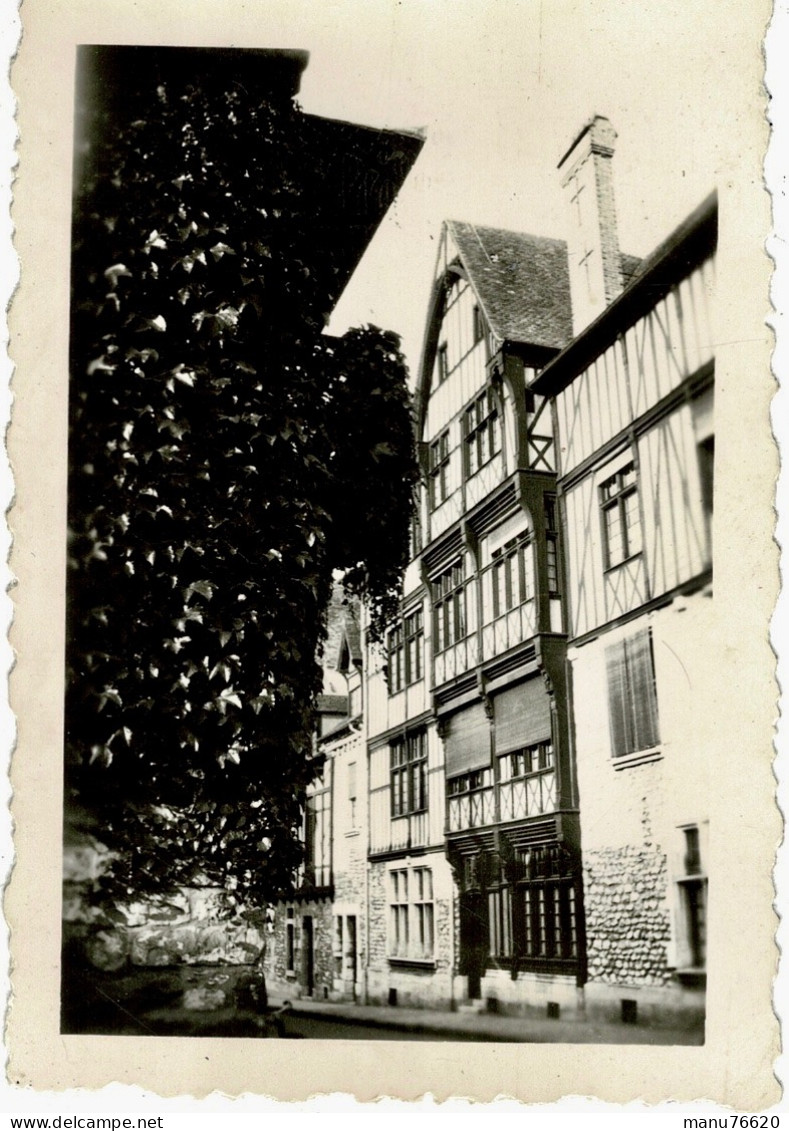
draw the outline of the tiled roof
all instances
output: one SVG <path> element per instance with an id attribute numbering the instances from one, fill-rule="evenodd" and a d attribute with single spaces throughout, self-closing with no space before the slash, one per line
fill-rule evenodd
<path id="1" fill-rule="evenodd" d="M 491 329 L 499 338 L 558 350 L 571 340 L 572 327 L 567 253 L 565 241 L 524 234 L 457 221 L 448 221 L 447 226 L 458 248 L 462 260 Z"/>
<path id="2" fill-rule="evenodd" d="M 317 701 L 317 709 L 320 714 L 347 714 L 347 696 L 335 694 L 324 694 L 318 694 Z"/>
<path id="3" fill-rule="evenodd" d="M 564 241 L 449 220 L 448 226 L 492 330 L 499 338 L 561 350 L 572 339 L 572 322 L 567 251 Z M 626 287 L 638 270 L 641 262 L 637 256 L 621 254 L 622 283 Z"/>

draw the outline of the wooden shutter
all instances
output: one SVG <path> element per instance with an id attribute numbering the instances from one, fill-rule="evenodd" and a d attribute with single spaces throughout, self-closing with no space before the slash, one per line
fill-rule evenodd
<path id="1" fill-rule="evenodd" d="M 490 765 L 490 728 L 483 704 L 478 703 L 449 717 L 444 743 L 445 749 L 445 772 L 447 779 Z"/>
<path id="2" fill-rule="evenodd" d="M 656 694 L 651 638 L 647 629 L 626 640 L 607 648 L 605 653 L 608 685 L 609 713 L 612 755 L 616 756 L 651 748 L 659 743 L 659 735 Z"/>
<path id="3" fill-rule="evenodd" d="M 626 705 L 626 670 L 624 641 L 606 648 L 605 652 L 608 688 L 609 719 L 611 740 L 611 752 L 614 757 L 628 752 Z"/>
<path id="4" fill-rule="evenodd" d="M 651 636 L 648 631 L 643 631 L 625 642 L 626 654 L 631 695 L 633 731 L 633 750 L 646 750 L 659 743 L 656 695 Z"/>
<path id="5" fill-rule="evenodd" d="M 550 700 L 542 678 L 538 676 L 494 696 L 495 748 L 497 755 L 535 745 L 540 742 L 550 740 L 551 732 Z"/>

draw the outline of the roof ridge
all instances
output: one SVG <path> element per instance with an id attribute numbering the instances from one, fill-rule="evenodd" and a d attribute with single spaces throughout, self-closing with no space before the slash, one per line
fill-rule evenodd
<path id="1" fill-rule="evenodd" d="M 448 220 L 445 226 L 456 246 L 470 283 L 490 328 L 498 339 L 519 341 L 538 347 L 561 349 L 571 337 L 571 328 L 567 245 L 564 240 L 463 221 Z"/>
<path id="2" fill-rule="evenodd" d="M 447 219 L 446 224 L 452 226 L 461 226 L 472 229 L 477 233 L 481 231 L 488 232 L 552 244 L 559 246 L 566 246 L 567 241 L 559 237 L 543 235 L 511 228 L 500 227 L 488 224 L 483 224 L 472 221 L 466 221 L 454 219 Z"/>

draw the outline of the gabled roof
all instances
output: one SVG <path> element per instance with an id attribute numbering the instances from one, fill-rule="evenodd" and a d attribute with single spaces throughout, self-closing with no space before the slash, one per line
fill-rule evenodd
<path id="1" fill-rule="evenodd" d="M 351 665 L 360 667 L 363 659 L 363 653 L 360 627 L 355 617 L 346 615 L 344 619 L 342 628 L 337 666 L 340 672 L 347 672 Z"/>
<path id="2" fill-rule="evenodd" d="M 492 332 L 501 339 L 555 349 L 563 348 L 572 337 L 572 326 L 567 249 L 564 241 L 482 226 L 460 221 L 447 221 L 447 227 L 458 249 L 464 267 Z"/>
<path id="3" fill-rule="evenodd" d="M 573 339 L 568 257 L 566 241 L 448 219 L 444 227 L 457 247 L 461 268 L 471 284 L 490 329 L 500 340 L 557 353 L 567 348 Z M 420 436 L 426 415 L 441 320 L 443 316 L 447 282 L 446 274 L 435 281 L 423 346 L 417 395 L 418 429 Z M 637 257 L 621 253 L 620 260 L 623 287 L 627 286 L 640 271 L 642 261 Z"/>

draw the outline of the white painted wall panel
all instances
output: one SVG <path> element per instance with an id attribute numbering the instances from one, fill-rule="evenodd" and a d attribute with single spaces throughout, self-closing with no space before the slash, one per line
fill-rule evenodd
<path id="1" fill-rule="evenodd" d="M 568 492 L 566 498 L 569 587 L 568 600 L 573 635 L 581 635 L 590 630 L 604 619 L 602 576 L 603 569 L 599 509 L 594 477 L 590 474 Z"/>
<path id="2" fill-rule="evenodd" d="M 712 358 L 713 336 L 710 325 L 710 297 L 715 271 L 709 260 L 656 304 L 655 308 L 624 333 L 624 354 L 621 340 L 614 342 L 557 397 L 557 416 L 562 453 L 561 473 L 566 474 L 623 429 L 648 411 Z"/>
<path id="3" fill-rule="evenodd" d="M 706 540 L 697 455 L 690 410 L 684 404 L 679 410 L 660 422 L 639 440 L 640 476 L 643 503 L 646 562 L 652 597 L 675 587 L 704 569 L 706 560 Z"/>

